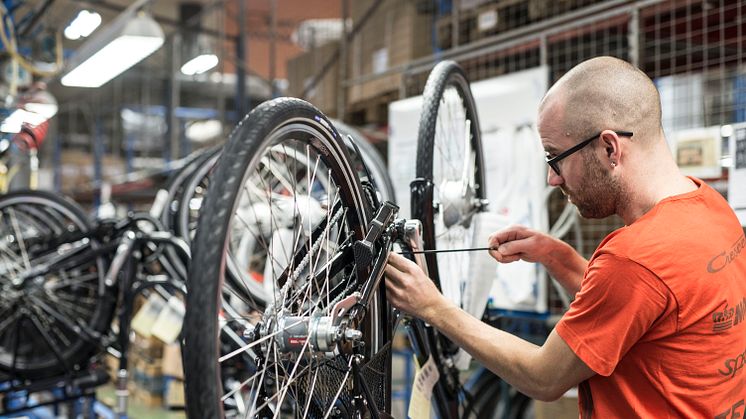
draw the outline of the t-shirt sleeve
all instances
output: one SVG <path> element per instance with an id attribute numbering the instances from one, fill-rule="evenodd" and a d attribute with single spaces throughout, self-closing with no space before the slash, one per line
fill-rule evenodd
<path id="1" fill-rule="evenodd" d="M 611 374 L 620 360 L 627 352 L 649 329 L 665 310 L 668 298 L 667 288 L 654 274 L 642 266 L 628 259 L 608 254 L 604 254 L 593 259 L 586 272 L 579 291 L 569 309 L 556 326 L 556 331 L 580 359 L 599 375 L 607 376 Z"/>

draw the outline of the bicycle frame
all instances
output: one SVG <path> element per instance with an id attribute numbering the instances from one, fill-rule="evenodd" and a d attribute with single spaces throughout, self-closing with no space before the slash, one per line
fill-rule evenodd
<path id="1" fill-rule="evenodd" d="M 16 279 L 20 284 L 27 279 L 45 275 L 56 269 L 78 264 L 82 261 L 108 255 L 113 255 L 104 275 L 99 281 L 98 298 L 121 298 L 121 308 L 118 314 L 119 330 L 113 340 L 84 324 L 78 324 L 59 313 L 52 307 L 45 306 L 48 312 L 72 331 L 81 339 L 113 354 L 119 358 L 117 378 L 117 401 L 116 412 L 121 415 L 126 415 L 128 392 L 127 388 L 128 374 L 128 361 L 126 355 L 129 344 L 129 335 L 135 297 L 148 289 L 160 286 L 172 293 L 186 294 L 184 274 L 181 281 L 175 281 L 171 277 L 180 277 L 179 273 L 175 272 L 170 276 L 139 278 L 138 273 L 141 252 L 147 247 L 163 245 L 174 249 L 185 263 L 190 257 L 189 248 L 183 240 L 167 232 L 157 231 L 146 232 L 137 227 L 137 222 L 145 220 L 158 227 L 158 222 L 146 214 L 135 214 L 120 222 L 115 223 L 108 221 L 100 222 L 97 227 L 88 232 L 40 239 L 49 244 L 49 248 L 64 249 L 47 262 L 36 266 Z M 76 373 L 65 364 L 61 354 L 52 346 L 55 355 L 62 364 L 66 366 L 66 376 L 72 384 L 76 379 Z M 93 247 L 92 242 L 105 242 L 100 247 Z M 119 352 L 109 346 L 114 342 L 118 344 Z M 161 263 L 166 264 L 165 260 L 161 259 Z"/>

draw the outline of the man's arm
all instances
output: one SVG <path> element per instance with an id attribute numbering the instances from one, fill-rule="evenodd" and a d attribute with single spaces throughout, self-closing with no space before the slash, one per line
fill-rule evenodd
<path id="1" fill-rule="evenodd" d="M 485 366 L 526 395 L 541 400 L 555 400 L 570 388 L 596 374 L 582 362 L 556 332 L 552 332 L 544 345 L 540 347 L 483 323 L 457 307 L 443 297 L 432 282 L 413 261 L 392 253 L 386 268 L 388 298 L 393 305 L 430 323 Z"/>
<path id="2" fill-rule="evenodd" d="M 567 291 L 571 295 L 575 295 L 580 289 L 580 284 L 589 262 L 579 254 L 570 246 L 566 243 L 541 232 L 522 226 L 512 226 L 492 234 L 489 239 L 489 246 L 498 249 L 490 251 L 490 255 L 500 263 L 508 263 L 520 260 L 541 263 L 552 277 L 556 279 Z"/>

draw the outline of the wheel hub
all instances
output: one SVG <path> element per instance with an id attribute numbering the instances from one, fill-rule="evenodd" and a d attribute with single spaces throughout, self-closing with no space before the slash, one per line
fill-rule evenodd
<path id="1" fill-rule="evenodd" d="M 355 328 L 348 314 L 350 310 L 359 300 L 359 294 L 355 293 L 335 304 L 330 316 L 294 316 L 286 310 L 276 314 L 266 315 L 264 323 L 256 328 L 260 333 L 254 338 L 261 338 L 272 336 L 278 351 L 283 354 L 322 353 L 330 357 L 336 356 L 339 349 L 350 349 L 363 339 L 363 334 Z M 262 346 L 262 351 L 268 354 L 270 340 L 268 339 Z"/>
<path id="2" fill-rule="evenodd" d="M 461 180 L 445 180 L 440 184 L 439 193 L 440 210 L 445 227 L 449 228 L 457 224 L 467 227 L 470 225 L 472 215 L 476 212 L 477 202 L 475 189 Z"/>

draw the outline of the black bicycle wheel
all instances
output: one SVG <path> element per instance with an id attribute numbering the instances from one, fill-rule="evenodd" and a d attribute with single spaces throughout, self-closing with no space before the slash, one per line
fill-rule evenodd
<path id="1" fill-rule="evenodd" d="M 431 185 L 431 198 L 421 203 L 412 203 L 412 215 L 423 222 L 423 239 L 425 249 L 456 249 L 470 247 L 473 231 L 472 216 L 483 209 L 486 190 L 484 183 L 481 137 L 475 104 L 465 75 L 462 69 L 453 61 L 444 61 L 435 66 L 428 78 L 423 96 L 423 106 L 418 133 L 416 176 Z M 434 281 L 443 289 L 442 279 L 457 280 L 466 280 L 470 254 L 466 251 L 426 255 L 429 272 Z"/>
<path id="2" fill-rule="evenodd" d="M 210 153 L 209 157 L 203 161 L 199 166 L 195 168 L 184 186 L 181 196 L 178 200 L 178 209 L 176 216 L 175 232 L 189 244 L 191 244 L 193 238 L 197 227 L 197 222 L 200 209 L 210 182 L 210 177 L 221 155 L 221 150 L 218 149 Z"/>
<path id="3" fill-rule="evenodd" d="M 469 390 L 470 397 L 465 401 L 462 418 L 467 419 L 521 419 L 534 418 L 530 411 L 533 400 L 503 381 L 488 370 L 484 369 L 475 372 L 478 376 Z"/>
<path id="4" fill-rule="evenodd" d="M 108 330 L 114 310 L 116 296 L 108 293 L 103 284 L 104 260 L 102 256 L 80 257 L 86 252 L 97 248 L 99 244 L 91 237 L 82 238 L 92 228 L 83 211 L 74 203 L 49 193 L 38 191 L 21 191 L 8 194 L 0 198 L 0 235 L 2 242 L 0 253 L 0 319 L 0 369 L 12 375 L 25 378 L 38 378 L 51 377 L 78 369 L 101 346 L 100 335 Z"/>
<path id="5" fill-rule="evenodd" d="M 428 78 L 423 95 L 423 106 L 418 132 L 416 179 L 412 186 L 411 215 L 422 222 L 423 248 L 430 250 L 462 249 L 470 247 L 474 232 L 473 216 L 484 209 L 486 205 L 480 130 L 474 101 L 465 75 L 462 69 L 453 61 L 444 61 L 435 66 Z M 442 376 L 447 378 L 439 380 L 434 391 L 437 407 L 441 415 L 456 415 L 461 390 L 457 371 L 446 358 L 459 349 L 429 326 L 425 331 L 427 345 L 423 349 L 433 354 Z M 429 275 L 446 297 L 459 306 L 463 307 L 463 290 L 462 281 L 468 280 L 470 257 L 468 251 L 425 255 Z"/>
<path id="6" fill-rule="evenodd" d="M 354 147 L 358 148 L 362 162 L 360 164 L 364 166 L 357 170 L 362 176 L 364 172 L 368 172 L 376 188 L 381 195 L 381 202 L 395 202 L 394 187 L 386 165 L 375 147 L 366 140 L 362 133 L 350 126 L 340 121 L 332 120 L 334 126 L 342 136 L 350 136 L 354 143 Z"/>
<path id="7" fill-rule="evenodd" d="M 178 207 L 176 214 L 175 232 L 189 244 L 192 242 L 197 226 L 199 212 L 213 172 L 220 156 L 220 150 L 210 151 L 208 158 L 200 159 L 196 166 L 190 169 L 192 173 L 187 180 L 181 183 L 181 194 L 174 201 Z M 380 194 L 380 201 L 394 201 L 393 187 L 384 163 L 373 146 L 366 141 L 360 132 L 338 121 L 333 121 L 333 125 L 342 137 L 350 136 L 352 143 L 345 142 L 350 157 L 360 154 L 359 159 L 353 158 L 352 166 L 360 179 L 366 179 L 372 177 L 370 181 Z M 253 281 L 244 281 L 241 287 L 233 287 L 246 290 L 245 299 L 250 300 L 249 306 L 264 310 L 269 297 L 260 283 Z M 232 281 L 236 278 L 240 278 L 241 274 L 231 271 L 237 267 L 229 263 L 228 281 Z"/>
<path id="8" fill-rule="evenodd" d="M 219 153 L 220 148 L 209 148 L 196 151 L 189 156 L 183 166 L 176 171 L 170 176 L 164 189 L 168 194 L 163 198 L 165 201 L 162 213 L 158 215 L 164 227 L 173 232 L 177 232 L 178 214 L 181 199 L 185 189 L 185 184 L 191 178 L 195 171 L 204 166 L 204 162 L 210 158 L 215 153 Z"/>
<path id="9" fill-rule="evenodd" d="M 329 328 L 333 307 L 355 300 L 355 294 L 370 275 L 372 266 L 354 263 L 349 246 L 363 237 L 371 211 L 337 132 L 316 108 L 298 99 L 282 98 L 266 102 L 251 112 L 233 132 L 214 173 L 200 213 L 189 276 L 185 329 L 186 400 L 189 418 L 248 417 L 300 417 L 351 416 L 364 396 L 359 381 L 365 382 L 377 408 L 388 412 L 390 401 L 390 329 L 383 292 L 376 292 L 359 324 L 348 324 L 343 338 Z M 250 311 L 225 283 L 225 266 L 231 264 L 239 265 L 246 278 L 262 274 L 272 302 L 264 311 Z M 353 371 L 360 365 L 363 381 Z"/>

